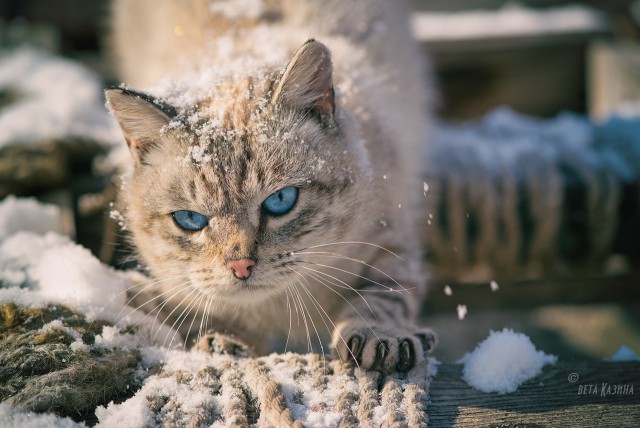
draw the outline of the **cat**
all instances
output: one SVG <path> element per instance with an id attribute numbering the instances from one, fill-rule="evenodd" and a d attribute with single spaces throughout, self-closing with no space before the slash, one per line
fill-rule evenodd
<path id="1" fill-rule="evenodd" d="M 428 275 L 421 270 L 421 249 L 415 228 L 418 200 L 423 196 L 419 156 L 429 128 L 431 91 L 428 70 L 408 27 L 408 7 L 404 2 L 379 0 L 334 1 L 224 1 L 116 0 L 113 4 L 112 45 L 122 80 L 129 84 L 105 90 L 108 106 L 122 129 L 134 161 L 132 171 L 124 179 L 121 193 L 124 221 L 137 254 L 152 279 L 138 291 L 137 302 L 159 312 L 189 340 L 211 331 L 228 333 L 258 353 L 266 352 L 266 340 L 278 333 L 311 346 L 317 340 L 324 354 L 327 341 L 334 355 L 371 371 L 406 371 L 422 361 L 435 344 L 435 333 L 414 323 L 424 295 Z"/>

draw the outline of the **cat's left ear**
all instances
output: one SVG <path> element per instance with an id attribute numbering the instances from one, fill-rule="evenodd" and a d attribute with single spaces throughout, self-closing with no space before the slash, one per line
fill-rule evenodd
<path id="1" fill-rule="evenodd" d="M 311 38 L 297 51 L 288 65 L 273 95 L 272 102 L 277 105 L 287 106 L 297 109 L 309 111 L 316 114 L 324 124 L 331 126 L 333 122 L 335 109 L 335 96 L 332 75 L 333 68 L 330 51 L 325 45 Z"/>
<path id="2" fill-rule="evenodd" d="M 143 163 L 145 156 L 160 140 L 161 129 L 168 124 L 176 113 L 174 109 L 143 93 L 117 87 L 105 89 L 105 94 L 109 108 L 116 118 L 123 132 L 128 145 L 136 161 Z"/>

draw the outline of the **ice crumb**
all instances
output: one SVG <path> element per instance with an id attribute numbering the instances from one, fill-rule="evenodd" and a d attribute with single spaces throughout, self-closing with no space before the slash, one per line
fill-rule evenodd
<path id="1" fill-rule="evenodd" d="M 449 285 L 445 285 L 444 290 L 445 295 L 450 296 L 453 294 L 452 291 L 451 287 Z"/>
<path id="2" fill-rule="evenodd" d="M 464 320 L 467 314 L 467 307 L 468 306 L 459 304 L 457 307 L 457 312 L 459 320 Z"/>
<path id="3" fill-rule="evenodd" d="M 493 280 L 491 281 L 490 282 L 490 287 L 493 292 L 496 292 L 499 288 L 499 287 L 498 283 L 494 280 Z"/>
<path id="4" fill-rule="evenodd" d="M 82 338 L 81 334 L 70 328 L 64 325 L 61 320 L 57 319 L 45 324 L 41 327 L 40 332 L 44 333 L 46 332 L 50 332 L 53 330 L 59 330 L 69 335 L 75 339 L 80 339 Z"/>
<path id="5" fill-rule="evenodd" d="M 423 182 L 423 193 L 425 197 L 429 189 L 429 185 L 425 182 Z"/>
<path id="6" fill-rule="evenodd" d="M 540 374 L 544 365 L 556 363 L 557 357 L 537 350 L 528 336 L 506 328 L 499 332 L 491 331 L 489 337 L 479 344 L 471 353 L 467 353 L 459 362 L 463 364 L 462 377 L 469 385 L 483 392 L 497 392 L 501 394 L 514 392 L 524 382 Z"/>
<path id="7" fill-rule="evenodd" d="M 611 361 L 619 362 L 626 361 L 640 361 L 640 356 L 636 354 L 636 352 L 631 348 L 625 345 L 621 345 L 619 349 L 608 359 Z"/>
<path id="8" fill-rule="evenodd" d="M 118 225 L 121 229 L 123 231 L 127 230 L 125 221 L 124 217 L 121 212 L 115 209 L 111 209 L 109 212 L 109 216 L 112 220 L 116 221 Z"/>

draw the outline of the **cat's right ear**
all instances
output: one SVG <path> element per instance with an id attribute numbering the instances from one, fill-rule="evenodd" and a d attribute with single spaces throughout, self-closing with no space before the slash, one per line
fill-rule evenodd
<path id="1" fill-rule="evenodd" d="M 174 109 L 143 93 L 117 87 L 105 89 L 107 105 L 121 127 L 128 145 L 136 161 L 144 164 L 144 159 L 149 150 L 159 142 L 161 129 L 167 125 L 176 114 Z"/>
<path id="2" fill-rule="evenodd" d="M 332 126 L 334 122 L 335 104 L 335 95 L 332 76 L 333 70 L 330 51 L 325 45 L 313 39 L 309 39 L 295 54 L 287 66 L 273 95 L 272 103 L 283 105 L 297 109 L 315 113 L 325 125 Z"/>

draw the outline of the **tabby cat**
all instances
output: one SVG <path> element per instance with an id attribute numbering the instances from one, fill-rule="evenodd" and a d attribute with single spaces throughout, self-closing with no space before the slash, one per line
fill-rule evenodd
<path id="1" fill-rule="evenodd" d="M 113 7 L 113 46 L 123 81 L 144 91 L 123 86 L 106 90 L 108 105 L 122 128 L 135 164 L 122 185 L 123 218 L 139 257 L 152 278 L 135 296 L 137 304 L 150 307 L 179 329 L 189 343 L 209 331 L 229 333 L 260 353 L 266 350 L 265 340 L 280 333 L 309 345 L 330 341 L 331 352 L 366 369 L 388 372 L 411 369 L 435 345 L 434 333 L 413 323 L 427 284 L 415 228 L 415 206 L 423 195 L 419 173 L 420 151 L 429 127 L 429 93 L 427 73 L 407 24 L 407 4 L 382 0 L 242 1 L 115 0 Z"/>

